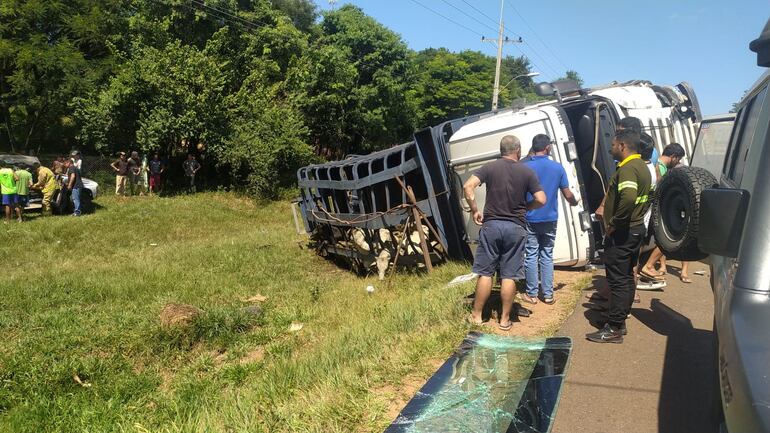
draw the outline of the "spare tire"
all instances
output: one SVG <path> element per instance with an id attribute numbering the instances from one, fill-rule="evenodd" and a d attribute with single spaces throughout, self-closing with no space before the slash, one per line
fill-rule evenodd
<path id="1" fill-rule="evenodd" d="M 712 187 L 717 184 L 717 180 L 708 170 L 698 167 L 681 167 L 669 171 L 656 187 L 656 198 L 653 204 L 653 220 L 655 240 L 657 244 L 667 257 L 677 260 L 694 261 L 703 259 L 709 255 L 699 250 L 697 240 L 699 229 L 700 198 L 702 190 Z"/>

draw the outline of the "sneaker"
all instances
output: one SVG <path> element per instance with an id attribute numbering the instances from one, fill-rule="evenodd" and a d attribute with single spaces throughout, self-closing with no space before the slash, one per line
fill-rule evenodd
<path id="1" fill-rule="evenodd" d="M 600 343 L 614 343 L 619 344 L 623 342 L 623 335 L 621 329 L 613 329 L 609 324 L 605 324 L 603 328 L 597 331 L 592 333 L 586 334 L 586 338 L 590 341 Z"/>

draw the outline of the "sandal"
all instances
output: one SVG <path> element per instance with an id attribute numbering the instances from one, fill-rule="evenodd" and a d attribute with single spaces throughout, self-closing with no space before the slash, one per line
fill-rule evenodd
<path id="1" fill-rule="evenodd" d="M 682 283 L 686 283 L 687 284 L 692 283 L 692 281 L 689 277 L 680 275 L 680 277 L 679 278 Z"/>
<path id="2" fill-rule="evenodd" d="M 652 274 L 648 272 L 643 269 L 642 268 L 639 272 L 640 275 L 647 278 L 654 280 L 659 280 L 663 279 L 663 276 L 659 274 L 655 275 Z"/>
<path id="3" fill-rule="evenodd" d="M 498 324 L 499 329 L 503 331 L 508 331 L 512 328 L 513 322 L 511 321 L 509 321 L 507 325 L 504 325 L 501 323 Z"/>
<path id="4" fill-rule="evenodd" d="M 527 294 L 522 294 L 520 297 L 522 301 L 534 305 L 536 305 L 538 302 L 537 298 L 534 298 Z"/>

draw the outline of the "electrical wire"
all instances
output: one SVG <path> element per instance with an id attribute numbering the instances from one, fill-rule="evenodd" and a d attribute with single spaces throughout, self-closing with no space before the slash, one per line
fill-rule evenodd
<path id="1" fill-rule="evenodd" d="M 557 62 L 561 64 L 566 70 L 570 69 L 561 59 L 539 35 L 531 25 L 527 21 L 524 17 L 509 0 L 509 5 L 519 17 L 523 23 L 527 26 L 535 37 L 543 46 Z"/>
<path id="2" fill-rule="evenodd" d="M 461 13 L 467 17 L 473 20 L 491 30 L 492 32 L 497 33 L 498 30 L 485 23 L 470 15 L 468 13 L 446 0 L 440 0 Z"/>
<path id="3" fill-rule="evenodd" d="M 417 0 L 410 0 L 414 3 L 433 13 L 454 24 L 470 32 L 481 36 L 481 34 L 475 30 L 472 29 L 448 17 L 423 4 Z"/>

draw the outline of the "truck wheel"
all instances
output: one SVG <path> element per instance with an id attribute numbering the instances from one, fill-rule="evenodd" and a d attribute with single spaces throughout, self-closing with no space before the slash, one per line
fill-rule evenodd
<path id="1" fill-rule="evenodd" d="M 709 255 L 698 250 L 697 240 L 699 228 L 700 194 L 705 189 L 711 187 L 717 183 L 713 175 L 705 169 L 698 167 L 683 167 L 669 171 L 656 188 L 656 199 L 653 205 L 653 219 L 655 239 L 657 244 L 667 257 L 677 260 L 694 261 L 703 259 Z"/>

